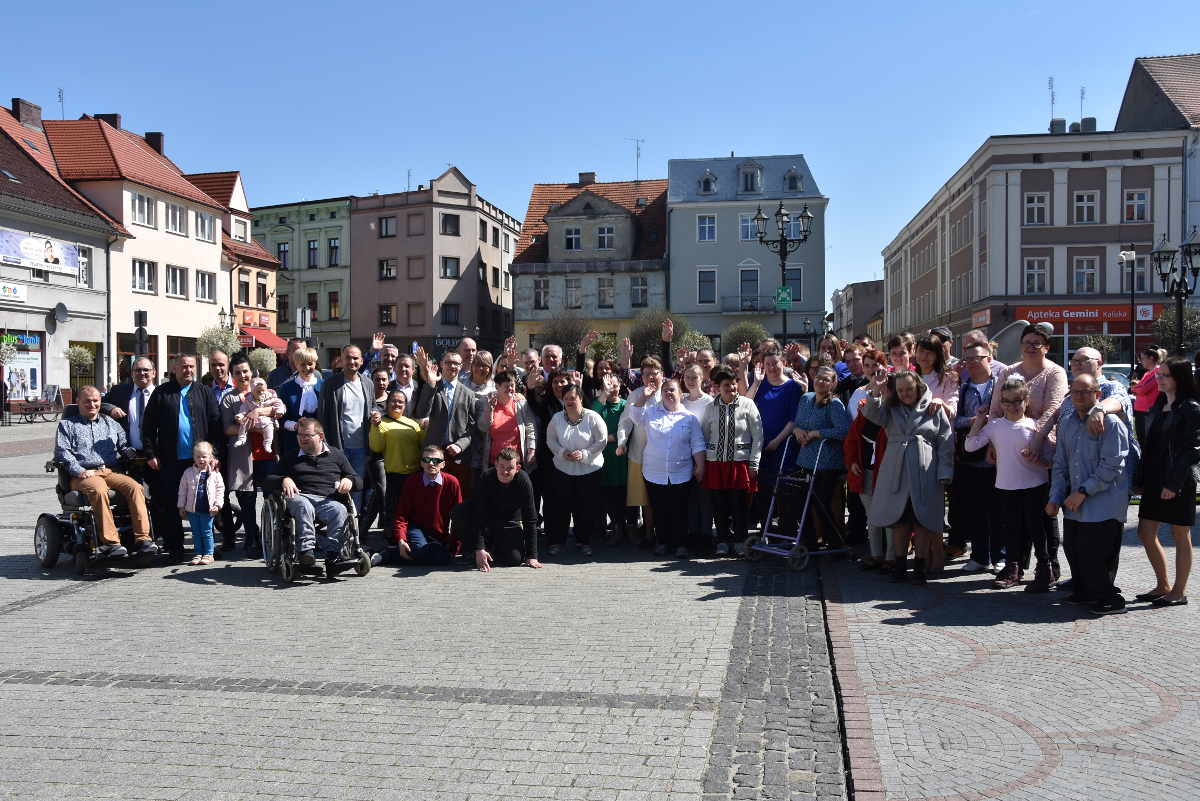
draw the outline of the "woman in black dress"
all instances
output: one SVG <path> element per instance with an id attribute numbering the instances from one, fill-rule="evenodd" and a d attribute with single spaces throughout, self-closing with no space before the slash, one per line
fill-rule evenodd
<path id="1" fill-rule="evenodd" d="M 1152 591 L 1135 596 L 1138 600 L 1149 601 L 1159 606 L 1187 605 L 1186 585 L 1192 562 L 1191 528 L 1196 523 L 1196 467 L 1200 460 L 1200 394 L 1189 361 L 1183 357 L 1170 357 L 1156 373 L 1160 396 L 1146 418 L 1146 435 L 1134 491 L 1141 494 L 1138 534 L 1158 581 Z M 1168 578 L 1166 555 L 1158 539 L 1158 531 L 1162 523 L 1169 524 L 1176 551 L 1176 577 L 1173 586 Z"/>

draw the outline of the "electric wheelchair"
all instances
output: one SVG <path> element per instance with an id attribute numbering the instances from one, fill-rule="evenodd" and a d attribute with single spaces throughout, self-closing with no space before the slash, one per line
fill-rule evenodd
<path id="1" fill-rule="evenodd" d="M 296 522 L 288 512 L 281 490 L 277 488 L 265 493 L 260 522 L 264 562 L 271 573 L 279 573 L 285 583 L 292 583 L 302 576 L 318 576 L 324 573 L 328 579 L 352 569 L 360 576 L 366 576 L 371 570 L 371 557 L 361 546 L 356 507 L 348 494 L 343 497 L 348 513 L 345 525 L 345 542 L 335 561 L 309 566 L 299 564 Z M 324 523 L 316 519 L 315 524 L 318 541 L 326 535 Z"/>
<path id="2" fill-rule="evenodd" d="M 96 556 L 100 545 L 98 525 L 92 508 L 85 494 L 70 488 L 71 477 L 65 464 L 52 459 L 44 464 L 47 473 L 57 473 L 56 492 L 61 510 L 59 514 L 45 513 L 39 516 L 34 533 L 34 551 L 40 567 L 47 568 L 55 567 L 63 551 L 72 556 L 77 575 L 85 575 L 90 568 L 113 567 L 121 563 L 131 563 L 139 567 L 149 567 L 158 549 L 143 553 L 133 553 L 134 540 L 131 515 L 125 497 L 115 490 L 109 489 L 110 507 L 121 544 L 129 551 L 125 555 L 103 558 Z M 133 449 L 126 449 L 118 465 L 117 471 L 127 473 L 140 462 L 144 462 Z M 78 413 L 73 405 L 64 410 L 64 418 Z M 149 515 L 151 528 L 151 541 L 155 539 L 153 515 Z"/>

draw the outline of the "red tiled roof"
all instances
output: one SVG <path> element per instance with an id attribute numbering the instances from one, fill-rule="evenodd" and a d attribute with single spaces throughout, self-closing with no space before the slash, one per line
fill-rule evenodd
<path id="1" fill-rule="evenodd" d="M 547 226 L 544 219 L 552 205 L 562 205 L 585 191 L 591 191 L 627 209 L 634 214 L 637 231 L 637 239 L 631 259 L 636 260 L 662 259 L 666 251 L 666 235 L 667 213 L 666 207 L 667 179 L 584 184 L 576 183 L 534 185 L 513 263 L 544 263 L 548 259 Z M 645 206 L 637 206 L 638 198 L 649 198 Z M 533 243 L 533 236 L 539 236 L 540 242 Z M 650 242 L 651 234 L 656 234 L 656 241 Z"/>
<path id="2" fill-rule="evenodd" d="M 1200 54 L 1153 57 L 1144 57 L 1135 59 L 1162 91 L 1165 97 L 1173 104 L 1192 127 L 1200 127 Z"/>
<path id="3" fill-rule="evenodd" d="M 252 238 L 245 242 L 233 239 L 228 230 L 223 229 L 222 249 L 228 257 L 234 260 L 250 261 L 261 266 L 276 268 L 280 266 L 279 260 L 268 251 L 259 243 Z"/>
<path id="4" fill-rule="evenodd" d="M 53 150 L 59 173 L 67 181 L 127 180 L 169 193 L 209 207 L 224 209 L 222 205 L 185 180 L 175 165 L 149 148 L 136 134 L 125 135 L 102 120 L 86 118 L 72 121 L 43 120 L 43 125 Z"/>
<path id="5" fill-rule="evenodd" d="M 228 208 L 240 173 L 236 170 L 226 172 L 215 172 L 195 174 L 184 174 L 184 178 L 207 195 Z"/>

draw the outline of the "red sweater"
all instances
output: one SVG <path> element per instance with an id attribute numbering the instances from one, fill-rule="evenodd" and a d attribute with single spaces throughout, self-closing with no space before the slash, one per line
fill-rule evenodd
<path id="1" fill-rule="evenodd" d="M 405 482 L 398 502 L 394 520 L 393 535 L 396 540 L 406 540 L 409 526 L 417 528 L 446 545 L 453 555 L 459 551 L 459 537 L 448 531 L 450 519 L 449 514 L 452 507 L 462 502 L 461 488 L 457 478 L 445 472 L 441 473 L 442 483 L 426 486 L 423 472 L 410 476 Z"/>

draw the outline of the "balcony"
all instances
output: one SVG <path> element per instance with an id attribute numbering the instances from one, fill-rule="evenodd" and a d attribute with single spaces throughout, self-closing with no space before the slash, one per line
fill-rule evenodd
<path id="1" fill-rule="evenodd" d="M 722 296 L 721 301 L 722 314 L 772 314 L 777 311 L 774 295 L 736 295 L 734 296 Z"/>

